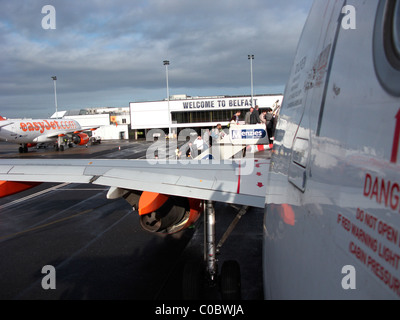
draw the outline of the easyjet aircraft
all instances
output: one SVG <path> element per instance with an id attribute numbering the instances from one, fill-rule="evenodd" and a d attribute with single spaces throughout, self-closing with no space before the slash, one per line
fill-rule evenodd
<path id="1" fill-rule="evenodd" d="M 400 170 L 398 155 L 400 128 L 400 1 L 315 1 L 302 33 L 286 88 L 277 126 L 271 161 L 253 158 L 224 162 L 159 163 L 155 165 L 147 161 L 123 160 L 68 160 L 0 160 L 0 179 L 12 181 L 29 181 L 82 182 L 111 186 L 108 197 L 113 198 L 122 196 L 138 210 L 142 217 L 142 226 L 149 230 L 173 232 L 190 225 L 200 213 L 202 199 L 206 201 L 207 226 L 206 230 L 207 272 L 212 279 L 216 277 L 215 245 L 213 201 L 218 201 L 265 208 L 263 248 L 264 290 L 265 299 L 400 299 Z M 221 273 L 221 287 L 230 289 L 225 292 L 237 292 L 240 286 L 237 265 L 230 263 Z"/>
<path id="2" fill-rule="evenodd" d="M 56 142 L 56 149 L 63 151 L 64 149 L 63 142 L 66 138 L 69 142 L 70 147 L 72 142 L 78 145 L 83 145 L 89 142 L 89 136 L 83 131 L 93 130 L 96 128 L 91 128 L 83 129 L 76 120 L 68 119 L 44 119 L 22 120 L 7 120 L 0 116 L 0 140 L 20 144 L 19 151 L 20 153 L 24 153 L 28 152 L 28 147 L 33 147 L 40 143 Z"/>

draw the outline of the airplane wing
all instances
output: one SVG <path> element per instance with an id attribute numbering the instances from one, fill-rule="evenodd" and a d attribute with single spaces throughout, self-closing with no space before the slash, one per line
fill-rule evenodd
<path id="1" fill-rule="evenodd" d="M 265 203 L 266 187 L 263 183 L 268 173 L 269 160 L 248 158 L 239 160 L 223 160 L 218 163 L 207 162 L 194 160 L 190 161 L 174 161 L 130 160 L 126 159 L 116 160 L 96 160 L 32 159 L 4 159 L 0 160 L 0 180 L 32 182 L 53 182 L 88 183 L 132 190 L 145 191 L 192 198 L 238 204 L 264 208 Z"/>
<path id="2" fill-rule="evenodd" d="M 46 135 L 46 138 L 58 138 L 56 137 L 67 135 L 76 133 L 80 133 L 89 131 L 93 131 L 99 128 L 100 126 L 96 127 L 92 127 L 82 128 L 78 130 L 62 130 L 55 132 L 49 133 L 51 134 Z"/>
<path id="3" fill-rule="evenodd" d="M 75 132 L 82 132 L 89 131 L 93 131 L 101 127 L 102 126 L 93 126 L 89 127 L 82 127 L 82 129 Z"/>
<path id="4" fill-rule="evenodd" d="M 60 136 L 65 136 L 65 135 L 73 133 L 75 131 L 57 131 L 59 132 L 54 132 L 50 134 L 45 135 L 46 140 L 47 139 L 52 138 L 56 138 Z"/>

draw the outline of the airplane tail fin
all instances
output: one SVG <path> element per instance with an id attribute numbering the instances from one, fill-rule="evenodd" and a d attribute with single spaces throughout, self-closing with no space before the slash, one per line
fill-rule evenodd
<path id="1" fill-rule="evenodd" d="M 0 117 L 0 121 L 2 121 L 7 120 L 1 116 Z"/>

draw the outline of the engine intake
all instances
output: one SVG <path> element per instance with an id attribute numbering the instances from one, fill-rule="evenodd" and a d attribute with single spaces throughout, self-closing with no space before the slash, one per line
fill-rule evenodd
<path id="1" fill-rule="evenodd" d="M 140 216 L 140 223 L 143 228 L 144 229 L 151 232 L 164 232 L 171 233 L 175 232 L 180 227 L 182 223 L 186 222 L 188 217 L 186 213 L 190 210 L 189 205 L 188 199 L 183 198 L 169 197 L 162 206 L 155 211 Z M 140 208 L 140 201 L 139 203 L 139 210 Z"/>
<path id="2" fill-rule="evenodd" d="M 114 199 L 122 197 L 133 207 L 133 210 L 138 210 L 140 218 L 140 224 L 143 229 L 150 232 L 168 233 L 169 234 L 178 232 L 187 228 L 197 221 L 202 211 L 202 201 L 198 199 L 187 198 L 167 195 L 145 191 L 143 192 L 133 190 L 116 188 L 110 188 L 107 197 L 109 199 Z"/>
<path id="3" fill-rule="evenodd" d="M 83 133 L 81 133 L 73 135 L 72 140 L 75 144 L 79 145 L 83 145 L 88 143 L 89 141 L 89 136 L 87 134 Z"/>

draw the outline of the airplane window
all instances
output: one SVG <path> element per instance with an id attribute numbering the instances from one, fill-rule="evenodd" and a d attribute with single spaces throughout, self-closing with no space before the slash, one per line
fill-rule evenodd
<path id="1" fill-rule="evenodd" d="M 375 22 L 373 40 L 373 54 L 375 70 L 380 83 L 385 90 L 392 95 L 396 96 L 400 96 L 400 86 L 398 85 L 400 82 L 400 0 L 384 0 L 379 2 Z"/>

